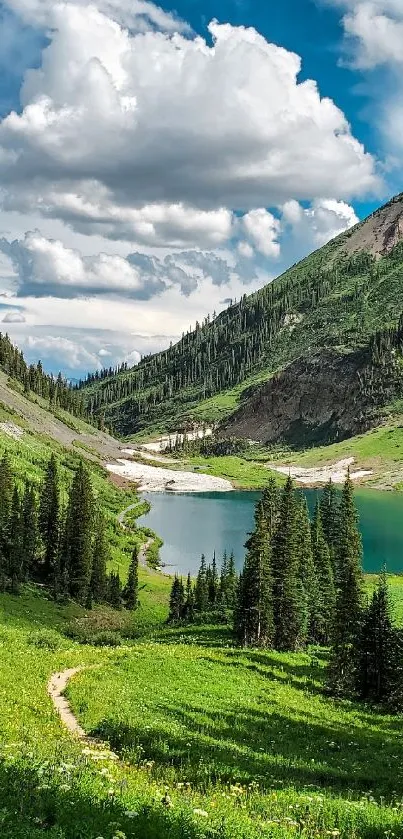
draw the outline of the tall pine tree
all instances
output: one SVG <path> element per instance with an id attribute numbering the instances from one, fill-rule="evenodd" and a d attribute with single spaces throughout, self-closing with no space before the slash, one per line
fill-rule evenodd
<path id="1" fill-rule="evenodd" d="M 280 651 L 295 650 L 299 643 L 303 629 L 302 618 L 301 589 L 299 584 L 298 525 L 298 509 L 292 480 L 289 476 L 284 487 L 280 504 L 277 528 L 273 541 L 272 560 L 273 588 L 273 603 L 275 626 L 274 646 Z"/>
<path id="2" fill-rule="evenodd" d="M 57 462 L 53 453 L 48 463 L 45 477 L 40 494 L 39 517 L 39 523 L 40 531 L 44 547 L 44 555 L 42 571 L 43 579 L 47 582 L 53 584 L 58 564 L 59 537 L 60 515 L 60 495 Z"/>
<path id="3" fill-rule="evenodd" d="M 352 482 L 348 473 L 342 494 L 339 515 L 339 534 L 336 550 L 336 565 L 337 569 L 335 618 L 333 627 L 331 656 L 329 673 L 330 685 L 334 693 L 347 694 L 353 692 L 356 682 L 357 662 L 355 653 L 361 630 L 362 612 L 362 545 L 358 525 L 358 515 L 355 507 Z"/>
<path id="4" fill-rule="evenodd" d="M 272 582 L 267 525 L 262 501 L 257 503 L 255 514 L 255 527 L 246 544 L 247 551 L 239 589 L 239 596 L 234 618 L 234 627 L 238 640 L 245 646 L 251 645 L 268 646 L 272 644 L 274 628 L 273 617 Z"/>
<path id="5" fill-rule="evenodd" d="M 82 462 L 81 462 L 75 473 L 69 492 L 65 530 L 65 554 L 64 562 L 68 571 L 71 596 L 79 602 L 85 605 L 91 580 L 93 555 L 92 542 L 94 520 L 94 500 L 89 475 Z"/>
<path id="6" fill-rule="evenodd" d="M 105 601 L 107 596 L 107 564 L 110 558 L 108 546 L 105 531 L 105 522 L 102 514 L 98 513 L 93 547 L 92 562 L 92 567 L 90 585 L 90 589 L 92 598 L 95 603 L 101 603 Z"/>
<path id="7" fill-rule="evenodd" d="M 138 602 L 138 575 L 139 553 L 138 548 L 136 544 L 133 551 L 129 569 L 127 581 L 123 593 L 123 601 L 126 609 L 133 611 L 137 608 Z"/>
<path id="8" fill-rule="evenodd" d="M 312 599 L 311 622 L 310 633 L 312 642 L 326 646 L 330 643 L 335 614 L 335 602 L 336 596 L 333 571 L 329 547 L 324 535 L 320 507 L 317 502 L 311 527 L 311 531 L 314 571 L 314 587 Z"/>

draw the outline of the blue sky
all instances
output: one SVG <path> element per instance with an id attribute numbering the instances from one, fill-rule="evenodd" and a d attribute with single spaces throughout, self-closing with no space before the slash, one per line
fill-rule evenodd
<path id="1" fill-rule="evenodd" d="M 165 346 L 197 319 L 269 281 L 292 263 L 354 223 L 403 188 L 403 7 L 400 0 L 288 0 L 278 3 L 247 0 L 183 0 L 158 6 L 147 0 L 50 0 L 7 0 L 0 4 L 0 227 L 0 320 L 31 361 L 41 356 L 46 367 L 75 377 L 89 369 L 125 359 L 134 364 L 142 354 Z"/>

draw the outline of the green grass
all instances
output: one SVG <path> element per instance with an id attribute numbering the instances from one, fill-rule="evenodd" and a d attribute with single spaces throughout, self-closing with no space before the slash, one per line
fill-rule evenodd
<path id="1" fill-rule="evenodd" d="M 226 837 L 320 837 L 340 835 L 344 839 L 377 839 L 388 835 L 403 836 L 399 793 L 403 777 L 403 750 L 399 737 L 400 723 L 398 719 L 349 702 L 335 702 L 323 693 L 323 660 L 304 655 L 289 655 L 175 643 L 166 645 L 147 643 L 102 668 L 79 675 L 67 692 L 87 732 L 106 738 L 134 772 L 143 774 L 162 791 L 166 789 L 176 812 L 188 807 L 203 810 L 204 835 Z"/>
<path id="2" fill-rule="evenodd" d="M 206 458 L 198 456 L 186 459 L 184 467 L 185 470 L 189 464 L 192 468 L 199 467 L 201 471 L 214 476 L 225 478 L 231 481 L 236 489 L 258 489 L 263 487 L 267 484 L 269 477 L 273 474 L 263 464 L 251 461 L 243 457 L 233 456 L 227 456 Z"/>

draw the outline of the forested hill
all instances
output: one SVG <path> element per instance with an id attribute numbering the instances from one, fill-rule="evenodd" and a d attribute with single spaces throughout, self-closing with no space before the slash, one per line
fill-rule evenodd
<path id="1" fill-rule="evenodd" d="M 105 416 L 106 422 L 123 435 L 158 426 L 167 428 L 179 418 L 202 417 L 207 420 L 217 418 L 217 404 L 228 415 L 255 392 L 257 386 L 295 361 L 315 357 L 325 350 L 342 359 L 352 352 L 357 354 L 353 375 L 359 376 L 361 363 L 365 369 L 365 393 L 371 390 L 371 365 L 390 360 L 391 344 L 400 348 L 401 332 L 399 324 L 403 306 L 403 195 L 399 195 L 363 222 L 314 253 L 254 294 L 244 297 L 213 320 L 207 319 L 166 351 L 144 358 L 138 366 L 129 370 L 123 369 L 115 375 L 97 374 L 82 385 L 90 411 Z M 390 388 L 386 388 L 383 401 L 391 398 Z"/>

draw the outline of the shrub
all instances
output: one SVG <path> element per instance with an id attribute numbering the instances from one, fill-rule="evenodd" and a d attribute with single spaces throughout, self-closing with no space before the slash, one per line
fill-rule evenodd
<path id="1" fill-rule="evenodd" d="M 116 647 L 121 645 L 122 641 L 121 636 L 117 633 L 109 631 L 105 631 L 94 634 L 89 643 L 95 646 L 105 646 Z"/>
<path id="2" fill-rule="evenodd" d="M 60 648 L 62 640 L 59 634 L 51 630 L 43 629 L 32 633 L 27 638 L 27 643 L 39 649 L 54 651 Z"/>

